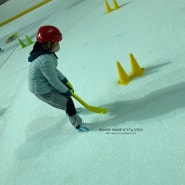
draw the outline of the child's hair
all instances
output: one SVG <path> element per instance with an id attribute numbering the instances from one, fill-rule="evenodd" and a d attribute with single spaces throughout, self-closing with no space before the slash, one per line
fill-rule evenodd
<path id="1" fill-rule="evenodd" d="M 43 44 L 42 44 L 37 41 L 34 45 L 32 51 L 29 53 L 31 54 L 35 53 L 41 50 L 42 48 L 43 50 Z"/>

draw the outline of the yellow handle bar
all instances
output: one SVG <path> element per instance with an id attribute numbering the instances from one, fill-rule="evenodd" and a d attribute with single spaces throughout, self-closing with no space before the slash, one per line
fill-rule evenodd
<path id="1" fill-rule="evenodd" d="M 107 109 L 106 108 L 91 106 L 87 104 L 87 103 L 74 93 L 72 93 L 72 96 L 86 108 L 90 111 L 92 112 L 105 114 L 107 111 Z"/>

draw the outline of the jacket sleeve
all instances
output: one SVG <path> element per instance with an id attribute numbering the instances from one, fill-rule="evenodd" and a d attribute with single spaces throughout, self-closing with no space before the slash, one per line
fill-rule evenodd
<path id="1" fill-rule="evenodd" d="M 56 68 L 57 75 L 60 81 L 62 81 L 67 78 L 57 69 Z"/>
<path id="2" fill-rule="evenodd" d="M 48 81 L 50 85 L 54 87 L 57 90 L 62 93 L 66 93 L 68 90 L 68 89 L 62 82 L 61 84 L 60 78 L 64 78 L 63 77 L 62 73 L 58 74 L 56 67 L 54 62 L 50 60 L 45 60 L 42 64 L 40 69 L 43 74 Z"/>

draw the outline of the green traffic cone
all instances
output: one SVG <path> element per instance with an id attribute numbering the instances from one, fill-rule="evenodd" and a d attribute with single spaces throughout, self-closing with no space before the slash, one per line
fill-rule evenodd
<path id="1" fill-rule="evenodd" d="M 30 45 L 34 43 L 28 35 L 26 35 L 26 39 L 27 39 L 29 45 Z"/>
<path id="2" fill-rule="evenodd" d="M 25 49 L 26 45 L 21 39 L 18 39 L 19 42 L 23 49 L 24 47 Z"/>

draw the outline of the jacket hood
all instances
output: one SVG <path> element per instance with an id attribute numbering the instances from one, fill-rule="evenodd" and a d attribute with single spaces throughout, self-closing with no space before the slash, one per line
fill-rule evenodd
<path id="1" fill-rule="evenodd" d="M 28 58 L 28 62 L 32 62 L 38 57 L 45 54 L 52 54 L 54 53 L 46 50 L 41 49 L 41 50 L 38 51 L 34 53 L 30 54 L 30 56 Z"/>

